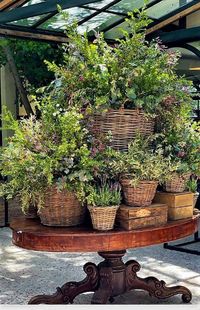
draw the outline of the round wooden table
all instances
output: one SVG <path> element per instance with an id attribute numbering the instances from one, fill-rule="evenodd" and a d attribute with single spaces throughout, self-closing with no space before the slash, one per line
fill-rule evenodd
<path id="1" fill-rule="evenodd" d="M 124 263 L 121 258 L 126 254 L 126 249 L 154 245 L 180 239 L 195 233 L 198 229 L 199 219 L 199 214 L 191 219 L 170 222 L 163 226 L 154 228 L 150 228 L 127 231 L 119 228 L 106 232 L 99 232 L 84 226 L 69 228 L 46 227 L 40 224 L 39 220 L 33 219 L 18 218 L 12 221 L 10 226 L 13 232 L 13 243 L 20 247 L 32 250 L 60 252 L 96 252 L 105 259 L 97 266 L 92 263 L 87 263 L 83 266 L 87 277 L 82 281 L 78 282 L 68 282 L 58 289 L 54 295 L 39 295 L 30 299 L 29 304 L 64 304 L 73 303 L 74 298 L 81 293 L 93 291 L 92 303 L 97 304 L 104 304 L 109 301 L 113 301 L 114 297 L 135 289 L 140 289 L 148 291 L 150 295 L 162 299 L 170 297 L 181 293 L 183 302 L 191 302 L 192 294 L 186 287 L 182 286 L 166 287 L 165 282 L 154 277 L 141 278 L 137 276 L 137 272 L 141 269 L 139 263 L 133 260 Z"/>

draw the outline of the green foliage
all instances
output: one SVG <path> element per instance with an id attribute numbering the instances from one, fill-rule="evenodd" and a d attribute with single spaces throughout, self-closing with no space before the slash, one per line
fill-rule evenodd
<path id="1" fill-rule="evenodd" d="M 91 205 L 97 207 L 101 207 L 116 206 L 120 204 L 121 200 L 121 189 L 118 183 L 113 183 L 115 184 L 109 183 L 105 183 L 100 186 L 89 186 L 88 191 L 87 201 L 88 205 Z"/>
<path id="2" fill-rule="evenodd" d="M 197 192 L 197 180 L 195 178 L 191 178 L 187 183 L 186 188 L 187 186 L 188 191 L 195 193 Z"/>
<path id="3" fill-rule="evenodd" d="M 73 109 L 70 111 L 62 111 L 56 114 L 52 113 L 52 101 L 47 101 L 45 107 L 42 107 L 42 119 L 37 121 L 33 115 L 28 119 L 24 119 L 20 122 L 13 119 L 10 113 L 6 114 L 5 120 L 7 124 L 6 127 L 12 129 L 14 133 L 13 137 L 9 139 L 8 146 L 4 148 L 0 157 L 1 161 L 1 165 L 0 170 L 2 175 L 8 176 L 8 182 L 1 185 L 0 190 L 1 196 L 5 195 L 10 198 L 17 193 L 21 198 L 24 211 L 30 203 L 35 204 L 40 208 L 43 204 L 44 193 L 47 187 L 56 183 L 59 190 L 64 188 L 75 192 L 80 201 L 84 201 L 85 187 L 88 181 L 92 179 L 91 167 L 93 166 L 93 159 L 90 155 L 90 151 L 86 143 L 86 137 L 87 133 L 81 125 L 82 116 Z"/>
<path id="4" fill-rule="evenodd" d="M 140 181 L 145 180 L 151 181 L 151 180 L 160 182 L 161 183 L 169 177 L 169 173 L 167 169 L 168 163 L 170 162 L 170 158 L 164 158 L 162 149 L 160 146 L 154 147 L 152 145 L 152 141 L 153 137 L 146 138 L 139 136 L 129 145 L 128 153 L 120 153 L 116 154 L 116 159 L 113 163 L 113 169 L 121 174 L 121 177 L 125 176 L 131 179 L 132 185 L 136 186 Z"/>
<path id="5" fill-rule="evenodd" d="M 200 124 L 196 123 L 186 122 L 180 122 L 177 118 L 177 122 L 174 122 L 173 125 L 165 129 L 159 137 L 158 135 L 157 143 L 161 144 L 164 151 L 164 156 L 170 156 L 173 163 L 177 166 L 176 171 L 180 174 L 188 172 L 198 175 L 200 174 Z M 170 168 L 171 172 L 173 172 L 173 168 Z"/>
<path id="6" fill-rule="evenodd" d="M 96 33 L 95 41 L 91 42 L 86 32 L 84 35 L 78 33 L 76 21 L 69 26 L 66 26 L 66 31 L 69 38 L 69 42 L 64 49 L 64 61 L 63 65 L 57 65 L 53 62 L 47 62 L 49 69 L 54 72 L 60 84 L 58 88 L 53 91 L 53 95 L 59 96 L 59 100 L 63 102 L 68 106 L 76 106 L 89 112 L 103 110 L 111 108 L 116 109 L 122 106 L 132 109 L 137 108 L 142 108 L 147 112 L 153 114 L 160 112 L 160 107 L 166 103 L 166 99 L 173 94 L 174 100 L 173 105 L 183 105 L 188 106 L 191 101 L 188 95 L 187 90 L 191 84 L 183 78 L 179 79 L 175 72 L 175 68 L 179 58 L 179 54 L 175 52 L 169 52 L 158 40 L 149 42 L 145 41 L 145 29 L 151 21 L 148 19 L 145 9 L 137 10 L 129 13 L 129 17 L 126 21 L 128 25 L 128 31 L 122 30 L 124 38 L 118 40 L 117 44 L 113 47 L 109 46 L 105 40 L 102 33 Z M 65 19 L 67 25 L 68 18 Z"/>

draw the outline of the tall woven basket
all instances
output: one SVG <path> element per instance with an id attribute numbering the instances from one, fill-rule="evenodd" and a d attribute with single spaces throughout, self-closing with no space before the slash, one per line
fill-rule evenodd
<path id="1" fill-rule="evenodd" d="M 53 226 L 75 226 L 81 224 L 85 220 L 86 207 L 81 205 L 74 193 L 64 190 L 60 192 L 57 190 L 56 186 L 52 186 L 46 191 L 45 196 L 45 201 L 44 206 L 38 212 L 40 217 L 42 225 Z"/>
<path id="2" fill-rule="evenodd" d="M 93 228 L 97 230 L 105 231 L 113 229 L 115 221 L 117 211 L 119 207 L 119 206 L 98 207 L 89 206 L 88 207 L 92 222 Z"/>
<path id="3" fill-rule="evenodd" d="M 138 133 L 145 135 L 149 135 L 154 132 L 155 120 L 151 118 L 147 118 L 147 117 L 143 111 L 138 109 L 137 110 L 123 109 L 124 108 L 117 110 L 111 110 L 101 114 L 97 113 L 94 116 L 94 128 L 95 130 L 105 134 L 112 133 L 112 140 L 111 145 L 114 149 L 122 151 L 127 151 L 128 145 Z"/>
<path id="4" fill-rule="evenodd" d="M 166 192 L 178 193 L 183 192 L 186 188 L 186 184 L 189 179 L 190 175 L 189 173 L 183 174 L 184 175 L 179 175 L 176 173 L 174 173 L 171 180 L 167 181 L 166 180 L 165 187 Z"/>
<path id="5" fill-rule="evenodd" d="M 148 206 L 152 204 L 152 201 L 155 195 L 158 184 L 158 182 L 156 181 L 140 181 L 138 185 L 135 187 L 130 184 L 131 179 L 122 178 L 120 182 L 122 186 L 122 189 L 125 202 L 128 205 L 134 207 L 138 206 L 139 207 Z"/>

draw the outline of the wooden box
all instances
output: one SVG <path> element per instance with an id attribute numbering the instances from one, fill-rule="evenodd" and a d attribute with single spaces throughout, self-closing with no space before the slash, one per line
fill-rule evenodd
<path id="1" fill-rule="evenodd" d="M 117 213 L 117 215 L 116 222 L 122 227 L 127 230 L 131 230 L 141 228 L 152 226 L 154 226 L 154 227 L 166 224 L 167 220 L 168 209 L 167 205 L 163 204 L 156 204 L 156 203 L 146 207 L 132 207 L 124 205 L 121 205 Z"/>
<path id="2" fill-rule="evenodd" d="M 193 216 L 193 196 L 194 194 L 190 192 L 176 193 L 157 192 L 155 196 L 154 201 L 156 203 L 163 203 L 167 205 L 168 205 L 168 219 L 171 220 L 177 220 L 181 219 L 190 218 Z"/>

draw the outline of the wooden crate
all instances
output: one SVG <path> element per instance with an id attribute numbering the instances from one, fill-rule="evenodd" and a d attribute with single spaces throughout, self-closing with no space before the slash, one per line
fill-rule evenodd
<path id="1" fill-rule="evenodd" d="M 163 203 L 168 205 L 168 219 L 171 220 L 177 220 L 181 219 L 190 218 L 193 216 L 193 196 L 194 194 L 190 192 L 176 193 L 157 192 L 155 196 L 154 201 L 156 203 Z"/>
<path id="2" fill-rule="evenodd" d="M 119 225 L 120 226 L 127 230 L 131 230 L 141 228 L 148 227 L 150 226 L 155 227 L 160 226 L 166 224 L 167 220 L 167 217 L 168 209 L 167 205 L 155 203 L 147 207 L 132 207 L 124 205 L 121 205 L 117 213 L 116 221 Z"/>

